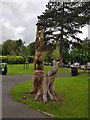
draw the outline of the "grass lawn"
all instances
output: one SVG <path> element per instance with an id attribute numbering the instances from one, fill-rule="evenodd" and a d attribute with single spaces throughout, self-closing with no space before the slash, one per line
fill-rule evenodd
<path id="1" fill-rule="evenodd" d="M 16 64 L 12 66 L 10 65 L 6 66 L 8 67 L 7 74 L 8 75 L 19 75 L 28 74 L 32 74 L 33 72 L 33 64 L 29 64 L 29 69 L 24 69 L 24 64 Z M 69 68 L 59 68 L 58 73 L 70 73 L 71 69 Z M 53 66 L 44 66 L 44 70 L 46 74 L 52 67 Z"/>
<path id="2" fill-rule="evenodd" d="M 45 104 L 41 102 L 36 101 L 31 98 L 30 94 L 28 94 L 26 95 L 27 99 L 23 100 L 21 98 L 25 95 L 25 91 L 30 91 L 32 86 L 32 81 L 28 81 L 28 82 L 21 83 L 17 85 L 12 88 L 11 93 L 10 93 L 13 98 L 14 99 L 20 102 L 25 104 L 31 108 L 45 112 L 49 113 L 50 114 L 54 115 L 55 118 L 88 118 L 88 81 L 87 74 L 79 74 L 78 76 L 74 77 L 66 77 L 56 78 L 55 81 L 55 89 L 57 93 L 61 96 L 61 99 L 63 99 L 63 103 L 62 106 L 59 102 L 51 101 L 49 103 Z"/>
<path id="3" fill-rule="evenodd" d="M 29 64 L 29 69 L 24 69 L 24 64 L 16 64 L 12 66 L 10 65 L 7 66 L 8 70 L 7 71 L 7 75 L 19 75 L 32 74 L 33 72 L 33 64 Z M 71 73 L 71 68 L 59 68 L 58 70 L 58 74 L 66 74 L 64 73 L 68 74 L 66 73 Z M 49 73 L 47 72 L 53 67 L 51 66 L 44 66 L 44 69 L 45 73 Z M 79 72 L 83 72 L 83 70 L 79 70 Z"/>

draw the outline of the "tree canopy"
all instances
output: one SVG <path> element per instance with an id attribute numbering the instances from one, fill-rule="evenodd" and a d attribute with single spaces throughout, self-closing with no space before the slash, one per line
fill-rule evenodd
<path id="1" fill-rule="evenodd" d="M 81 27 L 82 27 L 89 22 L 90 18 L 89 14 L 90 10 L 90 2 L 80 2 L 82 3 L 74 2 L 65 2 L 61 3 L 59 2 L 55 2 L 49 1 L 48 5 L 46 5 L 46 9 L 45 12 L 42 13 L 42 15 L 38 16 L 38 21 L 42 23 L 44 27 L 44 41 L 46 45 L 47 43 L 47 45 L 54 42 L 58 42 L 60 46 L 60 51 L 59 49 L 60 55 L 60 62 L 62 67 L 63 59 L 63 50 L 64 38 L 70 39 L 71 37 L 71 40 L 80 41 L 82 40 L 76 36 L 77 33 L 81 33 L 83 32 L 78 29 Z"/>
<path id="2" fill-rule="evenodd" d="M 10 39 L 6 41 L 5 41 L 2 46 L 2 55 L 20 55 L 21 51 L 21 49 L 24 44 L 21 39 L 17 40 L 14 40 L 14 41 Z"/>

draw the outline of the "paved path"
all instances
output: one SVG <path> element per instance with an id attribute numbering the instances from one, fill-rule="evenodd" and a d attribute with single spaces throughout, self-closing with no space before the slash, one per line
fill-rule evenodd
<path id="1" fill-rule="evenodd" d="M 50 118 L 50 117 L 39 112 L 27 107 L 27 106 L 18 102 L 13 100 L 11 96 L 9 95 L 10 93 L 11 88 L 15 85 L 21 82 L 23 82 L 27 81 L 31 79 L 31 75 L 25 75 L 21 76 L 3 76 L 2 79 L 2 117 L 5 118 Z"/>
<path id="2" fill-rule="evenodd" d="M 10 91 L 13 86 L 21 82 L 25 82 L 31 79 L 32 79 L 32 75 L 19 75 L 21 76 L 17 75 L 19 76 L 2 76 L 2 114 L 3 118 L 50 118 L 50 117 L 39 112 L 27 107 L 27 106 L 16 101 L 14 101 L 10 95 Z M 68 76 L 70 76 L 70 74 L 64 74 L 60 75 L 57 75 L 57 77 Z"/>

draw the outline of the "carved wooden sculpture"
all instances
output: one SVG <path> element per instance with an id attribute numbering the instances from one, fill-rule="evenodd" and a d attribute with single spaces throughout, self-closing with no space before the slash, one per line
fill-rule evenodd
<path id="1" fill-rule="evenodd" d="M 44 64 L 42 56 L 43 46 L 43 27 L 42 25 L 38 23 L 37 26 L 36 40 L 35 43 L 35 54 L 33 69 L 33 78 L 32 91 L 29 93 L 34 94 L 36 94 L 35 99 L 37 99 L 41 96 L 42 96 L 43 102 L 47 102 L 48 100 L 48 94 L 52 100 L 53 99 L 54 99 L 55 92 L 54 87 L 54 82 L 56 75 L 56 74 L 58 70 L 58 65 L 56 61 L 54 59 L 53 64 L 53 66 L 51 70 L 50 70 L 46 76 L 44 73 Z M 40 35 L 40 46 L 39 43 L 39 27 L 41 32 Z"/>
<path id="2" fill-rule="evenodd" d="M 54 59 L 53 61 L 53 65 L 52 69 L 48 72 L 48 74 L 44 76 L 43 89 L 43 102 L 47 102 L 48 100 L 47 94 L 48 95 L 49 93 L 50 98 L 53 99 L 54 99 L 54 95 L 56 94 L 55 91 L 54 86 L 54 82 L 58 69 L 58 65 L 56 61 Z"/>
<path id="3" fill-rule="evenodd" d="M 43 26 L 40 27 L 41 29 L 40 42 L 40 47 L 39 45 L 39 22 L 37 25 L 36 41 L 35 42 L 35 55 L 34 62 L 34 66 L 33 70 L 44 70 L 43 60 L 42 56 L 43 44 Z M 36 67 L 36 65 L 37 65 L 37 66 Z"/>
<path id="4" fill-rule="evenodd" d="M 40 28 L 41 32 L 40 37 L 40 46 L 39 43 L 39 25 L 40 25 L 38 22 L 37 27 L 36 39 L 35 44 L 35 56 L 33 66 L 33 80 L 32 91 L 29 93 L 33 94 L 37 94 L 35 100 L 38 96 L 39 98 L 39 96 L 42 92 L 42 84 L 44 76 L 44 70 L 43 72 L 44 68 L 44 65 L 42 56 L 43 44 L 43 27 L 41 24 Z"/>

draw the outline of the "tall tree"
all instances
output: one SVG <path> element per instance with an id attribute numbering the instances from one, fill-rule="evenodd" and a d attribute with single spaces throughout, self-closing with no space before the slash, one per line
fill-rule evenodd
<path id="1" fill-rule="evenodd" d="M 46 5 L 46 9 L 45 12 L 41 13 L 43 14 L 39 16 L 38 17 L 39 22 L 42 22 L 44 27 L 44 38 L 45 42 L 47 45 L 52 42 L 52 43 L 56 41 L 57 42 L 59 42 L 60 48 L 59 53 L 60 51 L 60 64 L 62 67 L 63 59 L 63 48 L 64 38 L 71 38 L 71 39 L 76 41 L 80 41 L 80 37 L 79 39 L 76 35 L 78 33 L 83 33 L 78 29 L 81 27 L 82 27 L 89 22 L 90 16 L 89 17 L 90 7 L 90 2 L 86 3 L 82 2 L 84 3 L 72 2 L 67 2 L 63 3 L 65 2 L 59 3 L 61 2 L 55 2 L 49 1 L 48 5 Z"/>
<path id="2" fill-rule="evenodd" d="M 27 45 L 29 52 L 29 54 L 32 56 L 36 55 L 35 54 L 35 42 L 30 43 L 28 46 Z"/>
<path id="3" fill-rule="evenodd" d="M 4 42 L 2 46 L 2 54 L 5 55 L 12 55 L 12 53 L 15 53 L 15 45 L 16 45 L 15 41 L 9 40 L 8 40 Z"/>
<path id="4" fill-rule="evenodd" d="M 21 39 L 17 40 L 13 40 L 9 39 L 10 40 L 5 41 L 2 46 L 2 54 L 5 55 L 20 55 L 21 53 L 22 46 L 24 46 L 24 44 Z"/>
<path id="5" fill-rule="evenodd" d="M 73 61 L 76 62 L 80 62 L 80 64 L 87 64 L 87 61 L 88 63 L 90 59 L 89 52 L 89 41 L 86 37 L 86 39 L 81 42 L 83 43 L 77 43 L 79 44 L 74 43 L 72 44 L 71 53 L 70 52 L 71 57 L 71 61 L 75 60 Z"/>
<path id="6" fill-rule="evenodd" d="M 21 54 L 22 46 L 24 46 L 24 41 L 23 43 L 21 39 L 17 40 L 14 42 L 16 43 L 15 47 L 16 51 L 15 49 L 17 55 L 20 55 Z"/>

